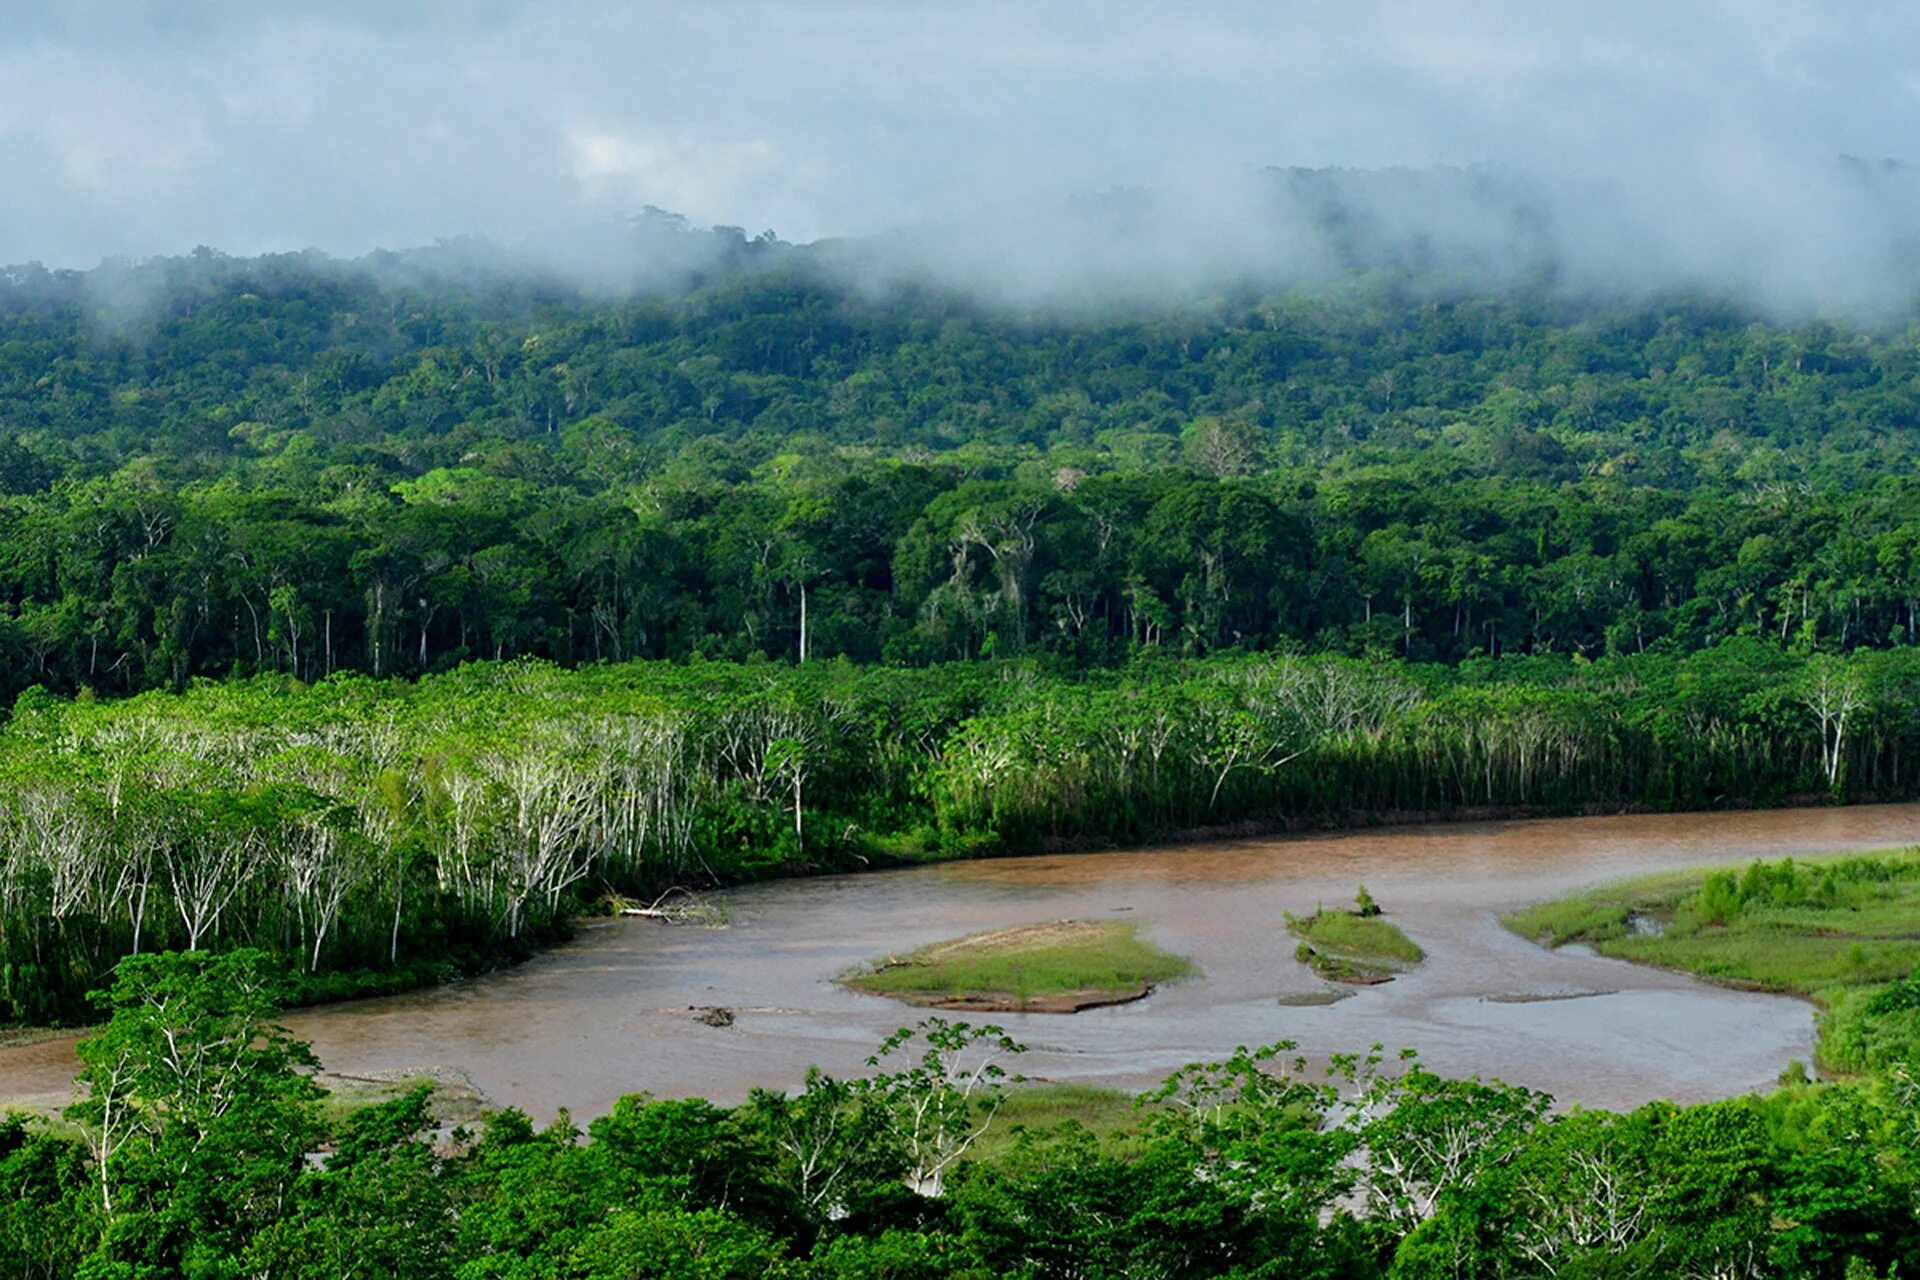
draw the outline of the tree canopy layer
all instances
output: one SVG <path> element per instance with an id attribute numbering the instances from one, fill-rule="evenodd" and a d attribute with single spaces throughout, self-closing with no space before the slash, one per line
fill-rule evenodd
<path id="1" fill-rule="evenodd" d="M 1829 651 L 1920 641 L 1920 334 L 1766 322 L 1730 304 L 1680 298 L 1627 305 L 1441 294 L 1379 272 L 1318 293 L 1229 293 L 1154 313 L 1022 314 L 924 288 L 859 289 L 801 249 L 741 243 L 732 259 L 672 293 L 597 294 L 446 251 L 342 263 L 312 254 L 237 260 L 210 253 L 76 274 L 17 267 L 0 276 L 0 646 L 7 685 L 124 693 L 226 674 L 421 674 L 471 658 L 830 657 L 909 663 L 1037 651 L 1085 664 L 1115 663 L 1135 652 L 1294 649 L 1454 662 L 1476 655 L 1699 649 L 1739 634 Z"/>

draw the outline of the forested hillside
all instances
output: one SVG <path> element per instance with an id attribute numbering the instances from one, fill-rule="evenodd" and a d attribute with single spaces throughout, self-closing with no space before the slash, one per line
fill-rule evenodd
<path id="1" fill-rule="evenodd" d="M 124 693 L 235 673 L 418 675 L 472 658 L 831 657 L 907 664 L 1034 651 L 1099 666 L 1137 653 L 1280 649 L 1454 661 L 1477 655 L 1695 650 L 1744 634 L 1802 650 L 1912 644 L 1920 595 L 1920 350 L 1915 333 L 1769 322 L 1728 303 L 1577 304 L 1560 296 L 1452 297 L 1380 271 L 1319 294 L 1240 294 L 1150 314 L 1016 314 L 925 289 L 864 289 L 814 251 L 717 232 L 702 235 L 705 270 L 662 292 L 583 291 L 462 246 L 348 263 L 310 255 L 241 260 L 210 253 L 81 273 L 12 269 L 0 283 L 0 633 L 7 686 Z"/>

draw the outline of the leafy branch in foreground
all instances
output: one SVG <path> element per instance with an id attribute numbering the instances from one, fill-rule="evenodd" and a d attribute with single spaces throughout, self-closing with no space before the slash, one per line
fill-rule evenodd
<path id="1" fill-rule="evenodd" d="M 1009 1075 L 1002 1062 L 1027 1050 L 998 1027 L 928 1018 L 889 1037 L 867 1063 L 878 1072 L 864 1084 L 894 1116 L 895 1129 L 905 1157 L 907 1184 L 923 1196 L 940 1196 L 948 1172 L 990 1128 L 1004 1099 L 1006 1086 L 1023 1078 Z"/>

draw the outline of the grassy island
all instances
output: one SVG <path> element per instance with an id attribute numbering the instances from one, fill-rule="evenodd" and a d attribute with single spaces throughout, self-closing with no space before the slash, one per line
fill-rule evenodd
<path id="1" fill-rule="evenodd" d="M 1070 920 L 993 930 L 931 945 L 904 955 L 888 957 L 840 979 L 852 989 L 937 1008 L 984 1011 L 1070 1012 L 1144 998 L 1157 984 L 1190 976 L 1196 971 L 1188 959 L 1166 952 L 1139 938 L 1136 925 L 1126 922 Z"/>
<path id="2" fill-rule="evenodd" d="M 1743 868 L 1701 869 L 1625 880 L 1526 908 L 1503 918 L 1508 928 L 1551 947 L 1578 941 L 1608 956 L 1688 972 L 1719 983 L 1800 995 L 1823 1007 L 1819 1060 L 1832 1069 L 1855 1071 L 1890 1063 L 1920 1048 L 1920 985 L 1913 976 L 1920 963 L 1920 848 L 1835 859 L 1756 861 Z"/>
<path id="3" fill-rule="evenodd" d="M 1362 889 L 1359 911 L 1318 909 L 1306 917 L 1286 916 L 1289 929 L 1301 939 L 1295 955 L 1323 978 L 1363 986 L 1384 982 L 1425 959 L 1425 952 L 1397 927 L 1379 916 L 1378 909 Z"/>

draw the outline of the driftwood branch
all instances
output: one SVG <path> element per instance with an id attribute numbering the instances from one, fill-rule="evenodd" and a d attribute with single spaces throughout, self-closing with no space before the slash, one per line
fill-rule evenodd
<path id="1" fill-rule="evenodd" d="M 690 924 L 713 928 L 725 927 L 729 921 L 726 903 L 717 896 L 697 893 L 678 885 L 666 890 L 649 903 L 642 905 L 622 902 L 617 909 L 620 915 L 655 919 L 672 924 Z"/>

